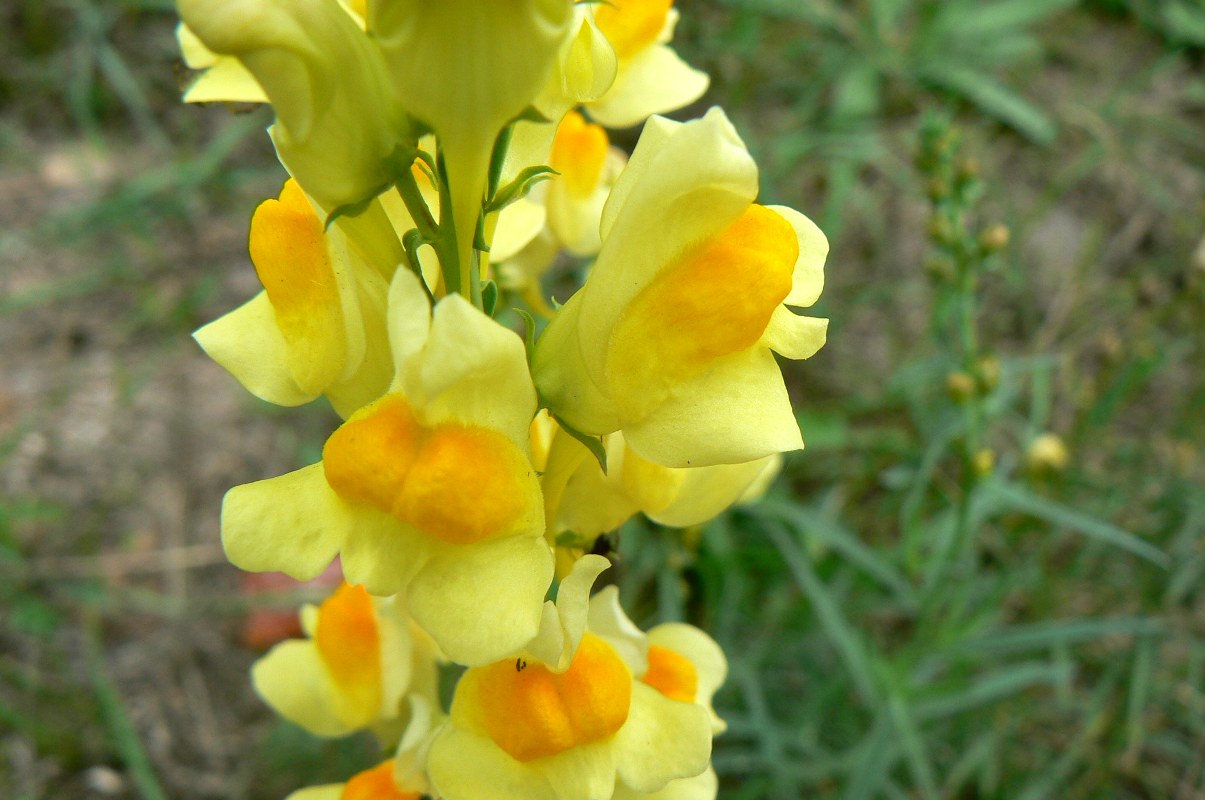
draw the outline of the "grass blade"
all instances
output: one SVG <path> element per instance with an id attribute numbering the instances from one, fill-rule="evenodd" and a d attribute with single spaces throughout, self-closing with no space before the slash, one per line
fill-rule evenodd
<path id="1" fill-rule="evenodd" d="M 861 698 L 868 706 L 872 706 L 878 694 L 864 643 L 841 612 L 839 604 L 815 572 L 808 558 L 798 544 L 780 524 L 767 525 L 767 532 L 772 542 L 782 555 L 797 584 L 811 602 L 822 627 L 843 660 Z"/>
<path id="2" fill-rule="evenodd" d="M 1001 481 L 993 481 L 983 486 L 987 496 L 1018 512 L 1027 514 L 1045 520 L 1055 526 L 1068 528 L 1137 555 L 1159 566 L 1166 568 L 1170 566 L 1170 559 L 1165 552 L 1129 532 L 1070 507 L 1035 494 L 1018 485 Z"/>

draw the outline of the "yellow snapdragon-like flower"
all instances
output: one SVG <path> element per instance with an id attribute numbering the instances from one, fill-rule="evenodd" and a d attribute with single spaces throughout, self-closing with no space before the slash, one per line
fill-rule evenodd
<path id="1" fill-rule="evenodd" d="M 411 138 L 411 125 L 393 90 L 380 51 L 346 10 L 330 0 L 178 0 L 181 19 L 207 49 L 218 55 L 235 57 L 254 78 L 272 104 L 277 120 L 270 132 L 282 163 L 327 213 L 372 198 L 392 182 L 383 161 Z"/>
<path id="2" fill-rule="evenodd" d="M 343 585 L 320 606 L 304 606 L 301 615 L 307 639 L 282 641 L 252 667 L 252 681 L 258 693 L 282 716 L 320 736 L 341 736 L 367 727 L 390 739 L 410 711 L 404 699 L 407 694 L 421 694 L 430 704 L 438 704 L 437 649 L 428 636 L 411 622 L 400 598 L 373 598 L 361 586 Z"/>
<path id="3" fill-rule="evenodd" d="M 709 79 L 706 74 L 687 65 L 668 45 L 679 16 L 671 0 L 611 0 L 596 5 L 593 13 L 597 26 L 612 45 L 618 58 L 617 76 L 611 88 L 600 99 L 586 104 L 591 116 L 608 127 L 623 128 L 639 124 L 653 114 L 662 114 L 684 107 L 701 97 L 708 87 Z"/>
<path id="4" fill-rule="evenodd" d="M 256 79 L 236 57 L 219 55 L 210 50 L 184 22 L 177 25 L 176 36 L 185 64 L 191 69 L 200 72 L 190 83 L 183 96 L 183 100 L 190 103 L 227 102 L 259 103 L 268 102 L 268 97 Z M 359 27 L 363 28 L 366 11 L 366 0 L 339 0 L 340 5 L 350 14 Z"/>
<path id="5" fill-rule="evenodd" d="M 561 584 L 556 603 L 546 605 L 545 621 L 536 639 L 506 659 L 466 671 L 457 687 L 448 724 L 431 745 L 428 764 L 435 789 L 447 800 L 475 800 L 484 796 L 499 800 L 610 799 L 617 784 L 642 793 L 662 791 L 671 781 L 701 775 L 707 769 L 714 727 L 709 700 L 727 670 L 721 652 L 701 631 L 696 636 L 673 629 L 647 638 L 619 610 L 614 589 L 603 592 L 593 601 L 587 600 L 593 580 L 608 564 L 600 556 L 585 556 Z"/>
<path id="6" fill-rule="evenodd" d="M 547 222 L 519 248 L 490 254 L 497 260 L 500 282 L 508 289 L 521 293 L 532 308 L 551 316 L 540 286 L 540 280 L 564 250 L 579 258 L 596 254 L 601 244 L 599 227 L 602 211 L 610 191 L 626 163 L 626 154 L 611 145 L 604 129 L 585 120 L 581 114 L 570 110 L 558 126 L 546 160 L 557 174 L 536 188 L 531 197 L 537 202 L 525 201 L 540 208 Z M 521 129 L 516 131 L 516 138 L 527 132 Z"/>
<path id="7" fill-rule="evenodd" d="M 781 468 L 781 456 L 776 454 L 751 462 L 679 469 L 651 463 L 627 446 L 621 433 L 608 434 L 603 441 L 607 457 L 607 473 L 581 443 L 561 429 L 545 412 L 534 420 L 532 435 L 535 460 L 540 472 L 550 533 L 573 532 L 581 548 L 587 548 L 597 536 L 617 529 L 638 512 L 663 525 L 682 528 L 703 524 L 737 502 L 747 502 L 760 496 Z"/>
<path id="8" fill-rule="evenodd" d="M 530 107 L 547 82 L 573 17 L 571 0 L 442 0 L 436 4 L 427 0 L 374 0 L 369 5 L 369 27 L 384 56 L 400 100 L 408 112 L 435 130 L 446 161 L 452 201 L 451 219 L 458 241 L 462 291 L 468 290 L 471 252 L 494 141 L 503 127 Z"/>
<path id="9" fill-rule="evenodd" d="M 756 166 L 723 112 L 715 108 L 702 119 L 683 124 L 655 117 L 649 122 L 627 167 L 610 194 L 601 223 L 603 245 L 585 285 L 558 312 L 536 344 L 532 370 L 542 397 L 554 413 L 578 430 L 596 436 L 622 430 L 627 445 L 648 460 L 671 468 L 742 463 L 802 447 L 802 440 L 773 351 L 792 359 L 811 357 L 825 342 L 827 321 L 794 314 L 787 306 L 809 307 L 821 293 L 827 242 L 815 224 L 790 208 L 753 205 L 758 189 Z"/>
<path id="10" fill-rule="evenodd" d="M 611 188 L 626 164 L 626 156 L 612 146 L 603 127 L 587 122 L 579 113 L 570 111 L 561 122 L 552 145 L 549 164 L 559 173 L 547 185 L 545 202 L 549 228 L 560 244 L 574 256 L 594 255 L 602 244 L 598 231 L 603 209 Z"/>
<path id="11" fill-rule="evenodd" d="M 530 458 L 529 425 L 536 403 L 521 339 L 480 312 L 459 295 L 444 297 L 432 311 L 417 276 L 399 269 L 392 283 L 389 306 L 390 338 L 397 373 L 388 393 L 351 416 L 326 442 L 322 462 L 283 476 L 237 487 L 227 493 L 222 512 L 222 536 L 227 555 L 234 565 L 253 571 L 277 570 L 303 580 L 318 574 L 339 552 L 347 579 L 380 596 L 403 592 L 412 615 L 452 660 L 469 665 L 494 660 L 529 640 L 538 629 L 543 595 L 552 578 L 552 554 L 543 537 L 542 497 Z"/>
<path id="12" fill-rule="evenodd" d="M 294 180 L 288 180 L 278 198 L 263 202 L 252 217 L 249 244 L 251 258 L 264 290 L 246 304 L 198 330 L 193 336 L 212 358 L 233 374 L 247 389 L 260 398 L 284 406 L 300 405 L 326 394 L 338 412 L 345 417 L 384 392 L 392 377 L 384 315 L 387 283 L 380 273 L 368 266 L 337 225 L 325 232 L 319 214 Z"/>

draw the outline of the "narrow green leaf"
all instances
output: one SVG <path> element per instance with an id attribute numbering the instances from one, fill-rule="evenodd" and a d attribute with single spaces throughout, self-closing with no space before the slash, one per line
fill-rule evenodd
<path id="1" fill-rule="evenodd" d="M 1161 16 L 1164 27 L 1171 39 L 1201 46 L 1205 46 L 1205 8 L 1185 2 L 1172 2 L 1164 5 Z"/>
<path id="2" fill-rule="evenodd" d="M 1076 6 L 1080 0 L 997 0 L 989 3 L 944 3 L 943 26 L 954 36 L 964 39 L 991 39 L 998 38 L 1034 25 L 1056 14 Z"/>
<path id="3" fill-rule="evenodd" d="M 920 77 L 926 83 L 958 95 L 1036 143 L 1044 146 L 1053 143 L 1057 135 L 1057 128 L 1047 115 L 1032 104 L 984 73 L 968 68 L 943 63 L 929 66 L 923 69 Z"/>
<path id="4" fill-rule="evenodd" d="M 1037 495 L 1018 485 L 997 480 L 982 485 L 986 495 L 1015 511 L 1043 519 L 1055 526 L 1068 528 L 1090 537 L 1130 552 L 1164 568 L 1170 567 L 1170 559 L 1166 553 L 1133 534 L 1107 522 L 1098 519 L 1071 507 Z"/>
<path id="5" fill-rule="evenodd" d="M 915 608 L 917 603 L 912 587 L 898 570 L 881 556 L 877 550 L 866 545 L 851 532 L 837 522 L 814 510 L 776 498 L 767 498 L 752 509 L 755 515 L 769 514 L 807 536 L 814 536 L 847 558 L 849 562 L 880 582 L 894 593 L 906 608 Z"/>
<path id="6" fill-rule="evenodd" d="M 873 727 L 858 747 L 858 756 L 851 767 L 849 779 L 842 797 L 846 800 L 862 800 L 879 797 L 890 770 L 898 756 L 893 727 L 887 709 L 881 709 Z"/>
<path id="7" fill-rule="evenodd" d="M 989 658 L 995 658 L 1002 655 L 1056 647 L 1094 640 L 1109 636 L 1146 636 L 1164 633 L 1165 627 L 1161 619 L 1141 617 L 1119 617 L 1064 620 L 1057 620 L 1003 628 L 986 635 L 971 637 L 961 640 L 947 651 L 952 654 L 969 653 Z"/>
<path id="8" fill-rule="evenodd" d="M 832 596 L 827 587 L 816 574 L 807 556 L 782 524 L 771 524 L 766 526 L 767 535 L 782 555 L 797 584 L 811 602 L 822 627 L 844 662 L 859 695 L 868 706 L 873 705 L 878 695 L 869 658 L 865 650 L 865 644 L 841 612 L 841 604 Z"/>
<path id="9" fill-rule="evenodd" d="M 893 726 L 902 745 L 906 761 L 922 797 L 935 798 L 938 794 L 935 772 L 920 732 L 904 697 L 893 693 L 888 702 Z"/>
<path id="10" fill-rule="evenodd" d="M 1044 662 L 1023 662 L 1012 664 L 983 676 L 966 688 L 943 696 L 920 700 L 914 704 L 916 719 L 926 721 L 958 715 L 997 701 L 1034 686 L 1055 686 L 1069 681 L 1072 676 L 1071 671 L 1065 667 Z"/>

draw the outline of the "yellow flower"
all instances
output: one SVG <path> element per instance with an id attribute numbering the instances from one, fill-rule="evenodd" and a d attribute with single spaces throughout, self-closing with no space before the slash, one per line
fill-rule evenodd
<path id="1" fill-rule="evenodd" d="M 361 586 L 343 585 L 321 605 L 302 608 L 302 623 L 309 639 L 280 642 L 252 667 L 252 681 L 258 693 L 282 716 L 319 736 L 341 736 L 370 726 L 388 739 L 392 729 L 404 724 L 407 711 L 402 702 L 406 694 L 418 692 L 432 703 L 438 703 L 435 644 L 411 622 L 399 598 L 373 598 Z"/>
<path id="2" fill-rule="evenodd" d="M 540 125 L 554 127 L 567 111 L 577 105 L 598 100 L 612 87 L 617 73 L 618 63 L 615 51 L 594 22 L 590 4 L 575 3 L 574 16 L 561 43 L 558 56 L 554 61 L 552 74 L 533 104 L 549 122 Z"/>
<path id="3" fill-rule="evenodd" d="M 627 161 L 621 151 L 611 147 L 605 130 L 599 126 L 589 123 L 579 114 L 571 111 L 562 119 L 552 146 L 549 164 L 559 173 L 547 185 L 546 203 L 549 228 L 563 247 L 576 256 L 594 255 L 602 244 L 598 230 L 603 208 L 612 187 Z"/>
<path id="4" fill-rule="evenodd" d="M 347 10 L 328 0 L 179 0 L 179 10 L 184 22 L 213 54 L 236 57 L 257 82 L 273 105 L 277 121 L 270 131 L 282 163 L 326 212 L 373 198 L 391 182 L 382 162 L 412 136 L 409 123 L 391 88 L 380 52 Z"/>
<path id="5" fill-rule="evenodd" d="M 611 0 L 596 6 L 594 13 L 597 26 L 611 43 L 618 57 L 618 72 L 611 89 L 599 99 L 586 104 L 591 116 L 608 127 L 621 128 L 639 124 L 653 114 L 661 114 L 684 107 L 701 97 L 710 83 L 706 74 L 687 65 L 668 45 L 679 16 L 671 0 Z"/>
<path id="6" fill-rule="evenodd" d="M 457 295 L 445 297 L 432 312 L 417 278 L 407 270 L 397 271 L 390 291 L 389 322 L 396 375 L 388 393 L 351 416 L 326 442 L 322 462 L 283 476 L 237 487 L 227 493 L 222 512 L 222 536 L 227 555 L 236 566 L 253 571 L 278 570 L 304 580 L 316 575 L 340 552 L 346 578 L 381 596 L 404 591 L 411 614 L 451 659 L 466 665 L 494 660 L 531 638 L 538 629 L 542 599 L 552 577 L 552 554 L 543 537 L 542 501 L 538 481 L 530 462 L 529 423 L 535 411 L 535 394 L 527 371 L 524 342 Z"/>
<path id="7" fill-rule="evenodd" d="M 1030 443 L 1025 454 L 1026 463 L 1030 470 L 1037 472 L 1058 472 L 1064 470 L 1070 462 L 1069 452 L 1062 438 L 1051 432 L 1044 432 L 1033 439 Z"/>
<path id="8" fill-rule="evenodd" d="M 234 102 L 257 103 L 267 102 L 268 98 L 254 77 L 237 58 L 219 55 L 208 49 L 186 24 L 180 23 L 176 30 L 177 41 L 186 65 L 191 69 L 202 72 L 191 81 L 183 96 L 184 102 Z"/>
<path id="9" fill-rule="evenodd" d="M 436 4 L 427 0 L 381 0 L 369 8 L 369 27 L 383 54 L 405 110 L 434 129 L 445 157 L 452 199 L 451 220 L 457 236 L 461 290 L 468 289 L 471 251 L 494 142 L 501 129 L 530 106 L 548 80 L 572 18 L 572 0 L 442 0 Z"/>
<path id="10" fill-rule="evenodd" d="M 602 210 L 611 189 L 626 163 L 626 155 L 610 145 L 605 130 L 585 120 L 578 112 L 569 111 L 556 129 L 550 152 L 541 156 L 558 174 L 536 188 L 527 203 L 540 209 L 540 227 L 517 247 L 502 250 L 495 244 L 490 256 L 498 263 L 499 281 L 508 289 L 522 293 L 526 302 L 534 309 L 551 317 L 539 281 L 564 250 L 578 257 L 594 255 L 600 247 L 599 226 Z M 519 142 L 519 152 L 531 154 L 532 148 L 527 139 L 534 129 L 524 125 L 517 128 L 512 143 Z M 509 241 L 520 241 L 512 236 Z"/>
<path id="11" fill-rule="evenodd" d="M 252 217 L 249 245 L 252 260 L 264 290 L 246 304 L 198 330 L 194 336 L 207 353 L 230 372 L 254 395 L 278 405 L 295 406 L 326 394 L 340 415 L 347 416 L 385 391 L 392 376 L 384 318 L 384 305 L 388 287 L 382 275 L 368 266 L 337 225 L 324 233 L 321 219 L 296 182 L 289 179 L 277 199 L 266 200 Z"/>
<path id="12" fill-rule="evenodd" d="M 291 793 L 285 800 L 421 800 L 422 792 L 404 790 L 398 786 L 394 778 L 394 763 L 390 760 L 357 774 L 344 784 L 333 784 L 307 788 Z"/>
<path id="13" fill-rule="evenodd" d="M 457 686 L 448 723 L 432 744 L 428 764 L 433 785 L 445 800 L 520 800 L 562 800 L 611 797 L 617 782 L 642 793 L 661 791 L 672 780 L 697 776 L 707 770 L 713 728 L 709 700 L 725 669 L 719 648 L 707 649 L 698 638 L 674 630 L 657 636 L 664 646 L 644 637 L 618 608 L 613 589 L 588 602 L 589 587 L 607 562 L 598 555 L 582 558 L 561 585 L 555 605 L 548 603 L 539 637 L 507 659 L 466 671 Z"/>
<path id="14" fill-rule="evenodd" d="M 533 423 L 533 448 L 540 473 L 550 533 L 570 531 L 577 535 L 583 548 L 599 535 L 617 529 L 629 518 L 638 512 L 663 525 L 682 528 L 703 524 L 734 504 L 759 497 L 780 469 L 781 457 L 776 454 L 753 462 L 675 469 L 649 462 L 626 445 L 621 432 L 604 436 L 608 469 L 606 474 L 588 450 L 542 412 Z"/>
<path id="15" fill-rule="evenodd" d="M 621 430 L 628 446 L 647 460 L 670 467 L 744 463 L 803 446 L 773 351 L 792 359 L 811 357 L 824 343 L 827 321 L 795 315 L 787 306 L 809 307 L 820 295 L 827 242 L 815 225 L 791 208 L 756 206 L 757 168 L 723 112 L 715 108 L 702 119 L 681 125 L 655 116 L 646 127 L 628 166 L 614 187 L 601 218 L 602 247 L 586 284 L 559 310 L 537 343 L 532 369 L 542 398 L 558 416 L 583 433 L 601 435 Z"/>

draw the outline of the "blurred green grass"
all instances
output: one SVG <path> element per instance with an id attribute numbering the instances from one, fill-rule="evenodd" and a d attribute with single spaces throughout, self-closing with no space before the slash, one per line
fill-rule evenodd
<path id="1" fill-rule="evenodd" d="M 832 317 L 829 346 L 805 365 L 785 365 L 809 448 L 789 457 L 785 477 L 762 505 L 734 511 L 700 531 L 674 532 L 635 522 L 620 535 L 617 578 L 638 622 L 687 619 L 714 633 L 729 654 L 732 672 L 718 704 L 731 727 L 714 752 L 724 798 L 1205 798 L 1205 430 L 1202 331 L 1205 266 L 1194 252 L 1205 233 L 1204 9 L 1190 0 L 935 2 L 931 0 L 720 0 L 683 6 L 678 49 L 714 77 L 707 101 L 727 108 L 761 164 L 764 196 L 813 215 L 832 239 L 828 286 L 816 313 Z M 18 0 L 0 12 L 0 193 L 30 175 L 45 196 L 11 198 L 0 234 L 0 259 L 12 266 L 36 253 L 46 267 L 0 296 L 0 323 L 7 335 L 96 315 L 87 331 L 105 347 L 137 350 L 140 371 L 126 377 L 118 408 L 128 411 L 169 362 L 194 357 L 186 333 L 239 300 L 246 219 L 282 177 L 261 131 L 269 117 L 179 105 L 171 3 L 163 0 Z M 299 785 L 343 777 L 365 756 L 365 742 L 318 743 L 272 719 L 250 694 L 233 631 L 250 601 L 229 598 L 233 573 L 209 566 L 184 594 L 170 580 L 117 581 L 63 559 L 129 552 L 139 540 L 112 522 L 117 498 L 0 487 L 0 795 L 276 798 Z M 979 394 L 975 436 L 996 455 L 990 476 L 968 480 L 964 407 L 949 396 L 946 376 L 967 366 L 950 332 L 959 299 L 929 206 L 933 174 L 917 167 L 923 119 L 952 119 L 962 165 L 983 188 L 964 213 L 972 230 L 1004 222 L 1012 236 L 975 285 L 981 351 L 995 359 L 1000 376 Z M 331 423 L 322 409 L 284 416 L 246 401 L 238 416 L 281 429 L 270 456 L 249 456 L 210 482 L 227 485 L 267 474 L 264 459 L 300 464 Z M 155 691 L 132 661 L 160 658 L 219 693 L 208 736 L 189 736 L 187 714 L 150 713 Z M 81 388 L 70 380 L 38 409 L 0 419 L 0 463 L 12 465 Z M 1070 465 L 1042 473 L 1026 466 L 1029 443 L 1048 430 L 1066 440 Z M 72 191 L 45 187 L 48 158 L 66 152 Z M 187 756 L 161 743 L 162 736 L 193 741 Z M 215 514 L 218 495 L 207 488 L 195 502 Z M 217 529 L 187 529 L 197 543 L 214 542 Z M 145 471 L 174 470 L 175 462 L 148 461 Z M 185 728 L 165 734 L 161 717 Z"/>

